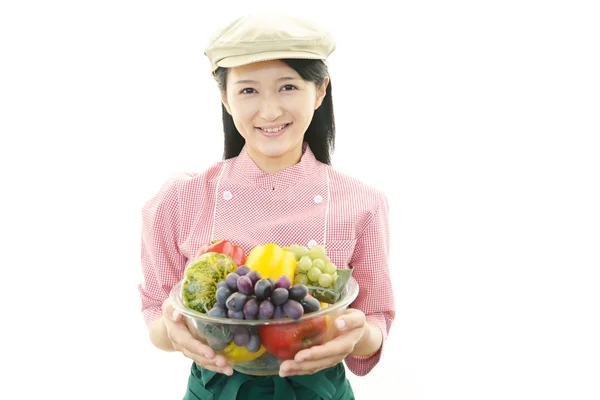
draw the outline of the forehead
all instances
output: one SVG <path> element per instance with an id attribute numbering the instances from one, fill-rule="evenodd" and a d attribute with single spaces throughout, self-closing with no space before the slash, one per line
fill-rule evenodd
<path id="1" fill-rule="evenodd" d="M 300 75 L 292 68 L 281 60 L 269 60 L 231 68 L 230 70 L 229 77 L 233 83 L 239 80 L 245 80 L 262 81 L 275 80 L 285 76 L 287 77 L 300 78 Z"/>

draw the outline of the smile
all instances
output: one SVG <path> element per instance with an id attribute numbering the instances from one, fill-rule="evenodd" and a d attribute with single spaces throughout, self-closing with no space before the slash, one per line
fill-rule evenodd
<path id="1" fill-rule="evenodd" d="M 256 128 L 259 130 L 264 134 L 268 136 L 276 136 L 283 133 L 290 124 L 285 124 L 278 127 L 270 128 Z"/>

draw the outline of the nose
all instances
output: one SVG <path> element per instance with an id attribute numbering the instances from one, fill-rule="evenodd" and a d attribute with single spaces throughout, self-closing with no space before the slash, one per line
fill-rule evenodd
<path id="1" fill-rule="evenodd" d="M 277 96 L 268 95 L 263 97 L 261 101 L 260 110 L 259 109 L 260 117 L 264 120 L 270 122 L 274 121 L 282 115 L 282 110 Z"/>

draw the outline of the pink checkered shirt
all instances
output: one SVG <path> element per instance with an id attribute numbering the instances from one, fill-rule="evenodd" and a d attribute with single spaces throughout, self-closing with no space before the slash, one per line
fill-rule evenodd
<path id="1" fill-rule="evenodd" d="M 316 159 L 309 147 L 305 143 L 303 157 L 299 163 L 275 174 L 267 174 L 256 166 L 244 148 L 238 157 L 218 162 L 202 173 L 183 174 L 167 180 L 158 193 L 143 206 L 141 260 L 144 280 L 139 285 L 143 316 L 148 326 L 161 312 L 161 306 L 173 286 L 182 279 L 186 261 L 192 257 L 199 246 L 214 239 L 226 239 L 242 247 L 247 254 L 256 244 L 275 243 L 280 245 L 301 244 L 308 246 L 323 244 L 332 262 L 340 268 L 352 268 L 354 277 L 359 285 L 359 295 L 351 306 L 364 312 L 367 320 L 379 326 L 385 340 L 395 316 L 394 298 L 388 269 L 389 247 L 388 203 L 383 193 L 339 172 Z M 355 375 L 367 375 L 380 360 L 383 345 L 378 352 L 368 357 L 347 356 L 345 363 Z"/>

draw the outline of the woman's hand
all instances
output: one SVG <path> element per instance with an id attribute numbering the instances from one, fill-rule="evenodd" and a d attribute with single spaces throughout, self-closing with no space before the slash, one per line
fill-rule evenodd
<path id="1" fill-rule="evenodd" d="M 174 349 L 181 352 L 187 357 L 191 359 L 204 368 L 216 372 L 225 374 L 230 376 L 233 374 L 233 370 L 226 358 L 220 355 L 216 355 L 213 349 L 194 338 L 188 329 L 181 315 L 175 311 L 168 297 L 163 304 L 163 318 L 168 338 L 172 342 Z"/>
<path id="2" fill-rule="evenodd" d="M 293 360 L 284 361 L 280 366 L 280 377 L 295 375 L 300 375 L 313 374 L 323 369 L 331 367 L 344 360 L 348 355 L 352 353 L 357 345 L 365 341 L 370 331 L 363 312 L 356 309 L 347 309 L 344 314 L 337 318 L 334 325 L 337 330 L 335 338 L 325 344 L 317 346 L 298 352 Z"/>

